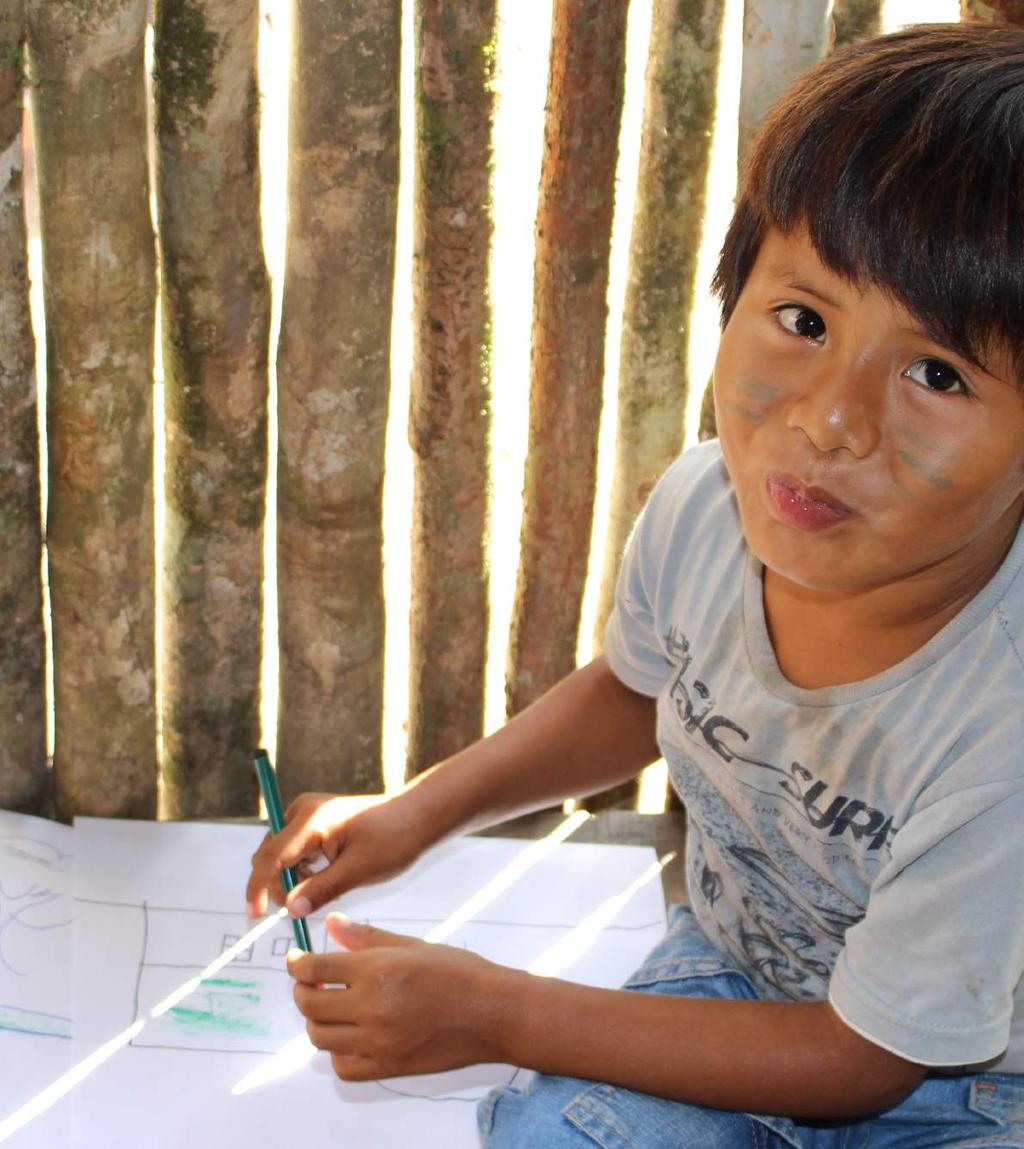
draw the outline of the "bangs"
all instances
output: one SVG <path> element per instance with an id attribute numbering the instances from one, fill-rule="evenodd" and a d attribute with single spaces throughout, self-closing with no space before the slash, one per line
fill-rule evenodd
<path id="1" fill-rule="evenodd" d="M 942 25 L 915 29 L 855 46 L 809 71 L 774 110 L 760 131 L 714 281 L 726 321 L 750 271 L 766 229 L 806 230 L 824 266 L 854 283 L 878 285 L 911 312 L 933 339 L 981 367 L 994 342 L 1009 350 L 1020 377 L 1024 363 L 1024 34 L 1013 30 Z"/>

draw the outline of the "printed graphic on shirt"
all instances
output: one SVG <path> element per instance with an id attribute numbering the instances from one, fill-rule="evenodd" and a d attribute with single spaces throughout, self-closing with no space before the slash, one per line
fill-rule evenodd
<path id="1" fill-rule="evenodd" d="M 705 683 L 688 674 L 693 661 L 688 639 L 674 626 L 665 636 L 666 652 L 678 669 L 670 685 L 670 695 L 686 733 L 698 733 L 713 752 L 734 768 L 753 767 L 755 771 L 736 775 L 742 784 L 780 801 L 815 830 L 827 830 L 827 837 L 859 845 L 868 851 L 888 856 L 896 830 L 891 815 L 871 807 L 856 797 L 830 793 L 830 786 L 797 760 L 782 766 L 750 756 L 743 751 L 750 738 L 750 733 L 733 720 L 715 712 L 715 704 Z"/>
<path id="2" fill-rule="evenodd" d="M 665 636 L 666 650 L 676 668 L 667 694 L 685 734 L 707 746 L 728 769 L 728 782 L 738 784 L 748 796 L 736 805 L 707 777 L 694 760 L 674 747 L 665 747 L 666 760 L 689 813 L 688 865 L 693 908 L 709 936 L 730 951 L 770 995 L 800 1000 L 823 1000 L 847 929 L 860 920 L 865 910 L 813 864 L 824 860 L 823 871 L 852 864 L 851 853 L 874 869 L 888 858 L 896 831 L 891 815 L 851 795 L 837 793 L 807 765 L 792 759 L 786 766 L 760 759 L 750 751 L 751 734 L 738 722 L 718 711 L 710 689 L 696 674 L 688 638 L 675 627 Z"/>

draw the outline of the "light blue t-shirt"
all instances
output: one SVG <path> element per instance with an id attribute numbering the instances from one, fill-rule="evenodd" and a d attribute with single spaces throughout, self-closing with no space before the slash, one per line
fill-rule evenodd
<path id="1" fill-rule="evenodd" d="M 703 929 L 769 999 L 828 1000 L 848 1025 L 880 1046 L 924 1065 L 954 1067 L 991 1063 L 1003 1072 L 1024 1073 L 1024 627 L 1024 529 L 992 581 L 942 630 L 908 659 L 867 680 L 819 689 L 796 688 L 780 672 L 765 625 L 761 565 L 747 547 L 719 445 L 711 441 L 685 452 L 659 482 L 628 546 L 604 646 L 610 665 L 626 686 L 658 699 L 658 737 L 672 780 L 688 811 L 687 876 L 692 906 Z"/>

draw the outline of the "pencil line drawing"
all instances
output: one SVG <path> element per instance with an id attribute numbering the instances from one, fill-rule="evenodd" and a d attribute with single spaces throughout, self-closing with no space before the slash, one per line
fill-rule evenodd
<path id="1" fill-rule="evenodd" d="M 40 946 L 69 945 L 70 938 L 49 937 L 71 926 L 70 900 L 60 887 L 67 885 L 67 870 L 72 859 L 47 840 L 24 835 L 0 835 L 0 1030 L 38 1037 L 70 1038 L 71 1018 L 42 1007 L 50 991 L 44 973 L 40 973 Z"/>

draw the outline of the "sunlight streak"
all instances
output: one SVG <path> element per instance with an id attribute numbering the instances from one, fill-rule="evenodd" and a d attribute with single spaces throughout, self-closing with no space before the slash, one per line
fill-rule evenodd
<path id="1" fill-rule="evenodd" d="M 313 1058 L 317 1051 L 305 1032 L 286 1044 L 244 1076 L 231 1089 L 232 1096 L 240 1096 L 252 1090 L 285 1078 L 307 1065 Z"/>
<path id="2" fill-rule="evenodd" d="M 567 968 L 592 947 L 598 936 L 615 918 L 643 886 L 660 876 L 665 867 L 675 859 L 677 854 L 673 851 L 656 860 L 622 892 L 608 899 L 587 918 L 541 955 L 528 969 L 529 973 L 540 976 L 555 976 Z"/>
<path id="3" fill-rule="evenodd" d="M 424 935 L 424 941 L 436 943 L 449 937 L 510 887 L 531 868 L 552 852 L 591 817 L 587 810 L 580 810 L 571 814 L 552 831 L 525 849 L 447 919 Z"/>
<path id="4" fill-rule="evenodd" d="M 149 1020 L 158 1018 L 198 988 L 205 979 L 211 977 L 287 916 L 287 909 L 282 907 L 262 921 L 221 954 L 200 973 L 189 979 L 150 1010 L 147 1018 L 137 1020 L 124 1030 L 107 1041 L 23 1105 L 0 1122 L 0 1142 L 4 1141 L 50 1108 L 117 1052 L 129 1044 L 142 1030 Z"/>

